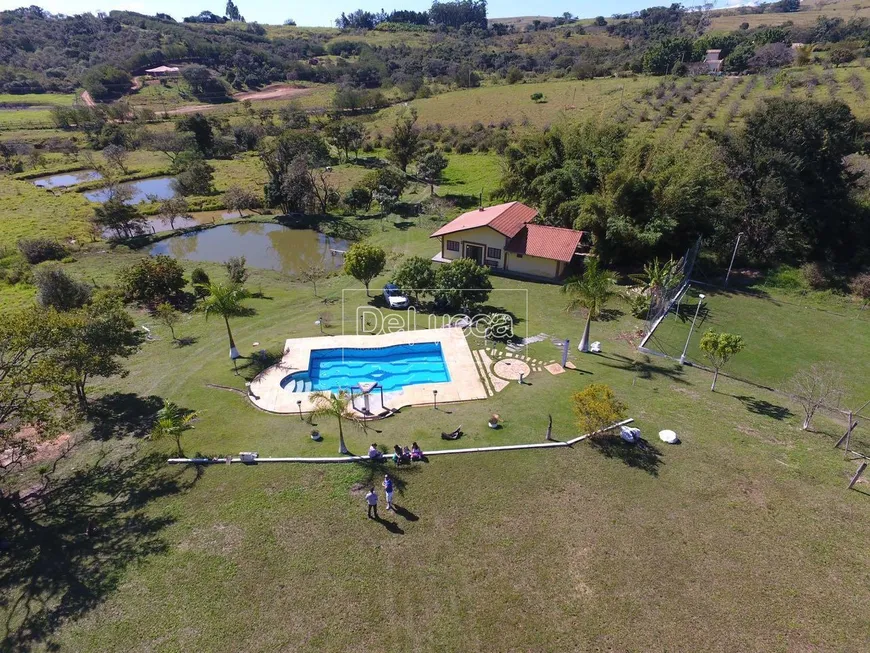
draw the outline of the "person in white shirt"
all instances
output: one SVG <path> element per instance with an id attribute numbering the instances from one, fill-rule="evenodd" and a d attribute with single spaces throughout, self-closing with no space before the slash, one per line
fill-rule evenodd
<path id="1" fill-rule="evenodd" d="M 368 518 L 372 518 L 377 519 L 379 518 L 377 510 L 378 496 L 372 487 L 369 492 L 365 496 L 366 501 L 367 505 L 368 514 Z"/>

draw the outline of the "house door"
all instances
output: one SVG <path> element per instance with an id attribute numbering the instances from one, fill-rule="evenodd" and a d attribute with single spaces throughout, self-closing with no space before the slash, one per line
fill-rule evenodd
<path id="1" fill-rule="evenodd" d="M 469 243 L 465 243 L 465 248 L 464 257 L 474 260 L 479 265 L 483 265 L 483 260 L 484 250 L 483 246 Z"/>

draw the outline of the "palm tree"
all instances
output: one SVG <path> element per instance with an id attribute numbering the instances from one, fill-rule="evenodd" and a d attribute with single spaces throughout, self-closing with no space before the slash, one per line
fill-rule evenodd
<path id="1" fill-rule="evenodd" d="M 195 411 L 187 411 L 182 409 L 173 402 L 168 402 L 157 412 L 157 419 L 151 433 L 152 439 L 159 440 L 168 437 L 175 439 L 177 450 L 178 457 L 184 456 L 181 446 L 181 437 L 186 430 L 193 428 L 190 423 L 199 416 Z"/>
<path id="2" fill-rule="evenodd" d="M 213 282 L 202 286 L 202 292 L 209 292 L 200 301 L 199 307 L 204 313 L 207 320 L 210 314 L 218 315 L 224 318 L 230 345 L 230 358 L 234 360 L 240 357 L 236 348 L 229 323 L 229 317 L 245 315 L 245 308 L 241 302 L 249 296 L 248 292 L 239 285 L 230 283 L 224 284 Z"/>
<path id="3" fill-rule="evenodd" d="M 587 258 L 585 265 L 585 270 L 582 275 L 568 279 L 562 287 L 562 291 L 571 297 L 567 310 L 571 311 L 581 307 L 587 309 L 587 317 L 582 339 L 578 348 L 581 352 L 589 352 L 590 328 L 591 320 L 599 315 L 604 306 L 616 293 L 616 275 L 612 272 L 601 269 L 598 260 L 594 258 Z"/>
<path id="4" fill-rule="evenodd" d="M 677 287 L 683 281 L 683 273 L 681 269 L 682 260 L 677 261 L 672 258 L 666 261 L 661 261 L 657 258 L 645 264 L 643 274 L 629 275 L 632 280 L 638 282 L 645 293 L 652 295 Z"/>
<path id="5" fill-rule="evenodd" d="M 349 454 L 343 438 L 343 420 L 346 420 L 358 427 L 364 428 L 364 422 L 348 406 L 352 396 L 346 391 L 341 389 L 337 394 L 330 391 L 317 391 L 310 394 L 308 399 L 316 405 L 311 414 L 314 417 L 333 417 L 338 420 L 339 438 L 339 454 Z"/>

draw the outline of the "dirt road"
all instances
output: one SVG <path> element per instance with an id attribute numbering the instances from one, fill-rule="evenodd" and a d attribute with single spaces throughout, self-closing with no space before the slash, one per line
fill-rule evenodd
<path id="1" fill-rule="evenodd" d="M 259 101 L 281 99 L 289 99 L 310 94 L 313 89 L 307 88 L 302 88 L 287 84 L 274 84 L 259 91 L 247 92 L 235 94 L 230 97 L 233 102 L 241 102 L 247 100 L 254 102 Z M 181 115 L 209 111 L 223 104 L 198 104 L 168 110 L 167 115 Z M 80 96 L 83 103 L 91 107 L 98 105 L 87 91 L 83 91 Z"/>
<path id="2" fill-rule="evenodd" d="M 241 102 L 247 100 L 254 102 L 259 101 L 281 99 L 290 99 L 310 94 L 313 90 L 309 88 L 301 88 L 290 85 L 282 84 L 278 84 L 267 87 L 261 91 L 239 93 L 230 96 L 234 102 Z M 208 111 L 220 106 L 222 104 L 201 104 L 178 108 L 167 111 L 168 115 L 180 115 Z"/>

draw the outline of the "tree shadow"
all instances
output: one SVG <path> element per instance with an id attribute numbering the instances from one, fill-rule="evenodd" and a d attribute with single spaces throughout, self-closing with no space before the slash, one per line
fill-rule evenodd
<path id="1" fill-rule="evenodd" d="M 654 476 L 658 476 L 658 468 L 662 463 L 660 450 L 646 440 L 642 439 L 635 444 L 627 443 L 617 435 L 610 434 L 601 436 L 591 437 L 587 439 L 591 447 L 608 458 L 617 458 L 630 467 L 640 469 Z"/>
<path id="2" fill-rule="evenodd" d="M 143 457 L 135 454 L 110 462 L 101 459 L 62 478 L 43 476 L 43 485 L 23 498 L 15 492 L 1 498 L 6 525 L 3 535 L 4 563 L 0 571 L 0 594 L 7 613 L 6 626 L 0 650 L 28 651 L 36 646 L 57 651 L 59 645 L 52 641 L 53 634 L 66 622 L 80 618 L 102 603 L 123 582 L 125 569 L 149 556 L 165 552 L 169 546 L 161 537 L 161 531 L 175 521 L 170 515 L 154 515 L 149 504 L 157 499 L 185 491 L 194 485 L 198 477 L 185 468 L 168 469 L 163 454 L 156 453 Z"/>
<path id="3" fill-rule="evenodd" d="M 606 309 L 601 309 L 598 315 L 595 319 L 600 322 L 610 322 L 618 319 L 624 316 L 626 314 L 624 312 L 618 309 L 612 308 L 604 308 Z"/>
<path id="4" fill-rule="evenodd" d="M 280 363 L 283 357 L 283 352 L 280 350 L 273 349 L 261 352 L 257 352 L 249 357 L 237 359 L 237 366 L 238 370 L 246 381 L 251 381 L 263 371 Z M 240 361 L 246 361 L 241 364 Z"/>
<path id="5" fill-rule="evenodd" d="M 365 488 L 374 488 L 382 497 L 383 493 L 382 484 L 385 474 L 389 474 L 393 481 L 394 491 L 401 495 L 406 490 L 409 477 L 419 472 L 420 468 L 414 465 L 406 465 L 396 466 L 388 456 L 380 459 L 374 459 L 355 462 L 354 465 L 359 473 L 353 484 Z"/>
<path id="6" fill-rule="evenodd" d="M 186 337 L 178 338 L 175 342 L 176 346 L 180 348 L 190 346 L 198 342 L 198 337 L 194 336 L 184 336 Z"/>
<path id="7" fill-rule="evenodd" d="M 742 402 L 747 409 L 752 413 L 772 418 L 781 421 L 793 416 L 792 411 L 786 407 L 774 404 L 765 400 L 760 400 L 754 397 L 742 395 L 737 397 L 735 394 L 735 398 Z"/>
<path id="8" fill-rule="evenodd" d="M 116 392 L 99 397 L 90 404 L 89 417 L 92 427 L 91 435 L 94 439 L 103 441 L 128 437 L 143 438 L 150 433 L 158 411 L 164 406 L 163 398 L 152 395 L 144 397 L 134 393 L 124 393 Z"/>
<path id="9" fill-rule="evenodd" d="M 454 194 L 446 194 L 442 197 L 461 209 L 469 209 L 478 207 L 480 203 L 479 196 L 475 195 Z"/>
<path id="10" fill-rule="evenodd" d="M 598 354 L 599 358 L 614 361 L 613 363 L 601 362 L 604 366 L 633 372 L 637 373 L 638 377 L 645 380 L 652 380 L 658 375 L 677 383 L 685 385 L 690 383 L 683 378 L 685 371 L 683 366 L 676 363 L 668 363 L 666 358 L 664 364 L 655 363 L 647 354 L 635 360 L 620 354 Z"/>
<path id="11" fill-rule="evenodd" d="M 407 220 L 402 220 L 393 223 L 393 226 L 397 229 L 401 231 L 406 231 L 411 227 L 415 226 L 415 222 Z"/>

